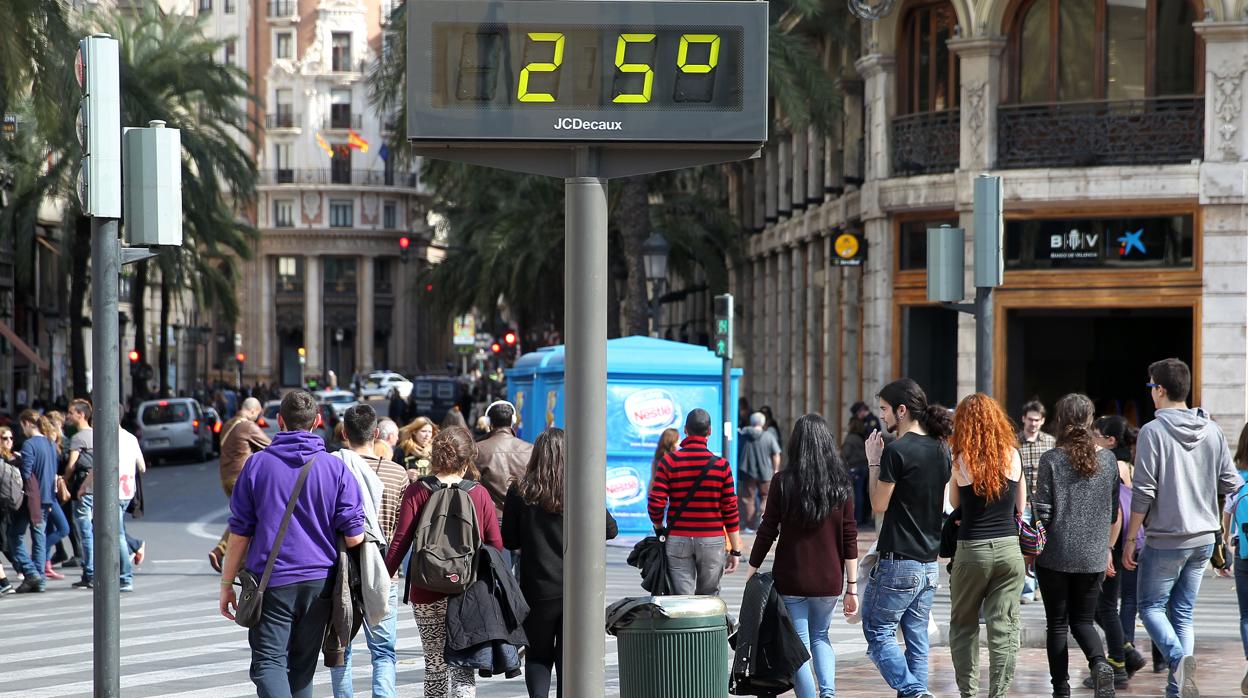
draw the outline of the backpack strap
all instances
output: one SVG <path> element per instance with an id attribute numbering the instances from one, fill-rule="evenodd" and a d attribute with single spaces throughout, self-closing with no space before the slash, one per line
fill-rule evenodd
<path id="1" fill-rule="evenodd" d="M 476 487 L 478 483 L 469 479 L 462 479 L 455 484 L 455 487 L 465 492 L 471 492 Z"/>

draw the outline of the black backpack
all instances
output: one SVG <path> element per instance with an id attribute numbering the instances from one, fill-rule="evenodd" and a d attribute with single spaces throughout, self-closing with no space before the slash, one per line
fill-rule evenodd
<path id="1" fill-rule="evenodd" d="M 67 483 L 70 494 L 73 499 L 78 499 L 80 490 L 87 479 L 93 467 L 93 448 L 78 448 L 78 457 L 73 471 Z"/>
<path id="2" fill-rule="evenodd" d="M 410 584 L 431 591 L 449 594 L 461 594 L 476 578 L 476 556 L 482 544 L 475 507 L 469 492 L 477 486 L 476 482 L 465 479 L 450 487 L 431 476 L 417 481 L 431 492 L 430 497 L 421 509 L 413 540 L 409 574 Z"/>
<path id="3" fill-rule="evenodd" d="M 19 467 L 6 461 L 0 460 L 0 511 L 7 512 L 17 511 L 21 506 L 25 497 L 25 492 L 23 476 Z"/>

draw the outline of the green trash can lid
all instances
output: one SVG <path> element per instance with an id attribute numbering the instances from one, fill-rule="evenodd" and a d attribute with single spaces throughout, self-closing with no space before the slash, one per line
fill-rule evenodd
<path id="1" fill-rule="evenodd" d="M 727 605 L 717 596 L 646 596 L 625 598 L 614 603 L 606 609 L 606 628 L 608 633 L 615 634 L 616 629 L 627 626 L 632 620 L 663 618 L 668 619 L 727 618 Z"/>

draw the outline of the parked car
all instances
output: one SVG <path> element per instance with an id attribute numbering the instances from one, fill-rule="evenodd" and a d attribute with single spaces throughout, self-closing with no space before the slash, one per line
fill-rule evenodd
<path id="1" fill-rule="evenodd" d="M 340 447 L 333 437 L 333 429 L 337 425 L 339 418 L 331 404 L 326 402 L 318 402 L 318 409 L 321 419 L 321 424 L 313 431 L 325 441 L 327 451 L 333 451 Z M 280 430 L 278 420 L 281 400 L 272 400 L 264 403 L 262 415 L 256 422 L 271 440 Z"/>
<path id="2" fill-rule="evenodd" d="M 401 398 L 406 400 L 411 394 L 413 383 L 400 374 L 389 371 L 379 371 L 369 374 L 364 380 L 362 385 L 359 389 L 360 396 L 365 399 L 374 398 L 387 398 L 393 388 L 398 390 Z"/>
<path id="3" fill-rule="evenodd" d="M 204 419 L 212 435 L 212 453 L 215 457 L 220 455 L 220 441 L 223 422 L 216 410 L 212 407 L 203 407 Z"/>
<path id="4" fill-rule="evenodd" d="M 326 390 L 324 391 L 315 391 L 314 396 L 321 402 L 328 403 L 333 409 L 337 418 L 341 419 L 349 408 L 360 403 L 352 392 L 345 390 Z"/>
<path id="5" fill-rule="evenodd" d="M 428 417 L 438 424 L 452 408 L 464 401 L 467 396 L 467 389 L 457 377 L 446 375 L 434 375 L 413 378 L 411 397 L 408 401 L 410 413 L 415 415 Z"/>
<path id="6" fill-rule="evenodd" d="M 204 410 L 196 400 L 189 398 L 173 398 L 165 400 L 151 400 L 140 403 L 136 415 L 137 436 L 145 458 L 151 463 L 158 459 L 179 456 L 190 456 L 201 462 L 208 460 L 208 454 L 212 447 L 212 431 L 205 417 Z"/>

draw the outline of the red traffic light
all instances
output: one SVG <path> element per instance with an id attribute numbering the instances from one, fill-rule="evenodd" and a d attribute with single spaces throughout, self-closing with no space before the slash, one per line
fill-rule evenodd
<path id="1" fill-rule="evenodd" d="M 403 250 L 407 250 L 410 246 L 410 239 L 406 236 L 404 236 L 399 238 L 399 247 Z"/>
<path id="2" fill-rule="evenodd" d="M 428 292 L 432 292 L 433 290 L 433 284 L 431 283 L 427 283 L 425 287 L 425 291 Z"/>
<path id="3" fill-rule="evenodd" d="M 245 362 L 246 358 L 245 354 L 242 352 L 238 352 L 235 357 L 237 362 L 241 364 Z"/>
<path id="4" fill-rule="evenodd" d="M 140 353 L 136 350 L 131 350 L 128 354 L 129 361 L 133 364 L 138 363 L 140 359 Z"/>
<path id="5" fill-rule="evenodd" d="M 492 353 L 497 354 L 501 353 L 502 347 L 499 342 L 495 342 L 491 344 L 490 349 Z"/>
<path id="6" fill-rule="evenodd" d="M 504 334 L 503 341 L 509 346 L 514 346 L 517 341 L 517 334 L 513 331 L 509 331 Z"/>

